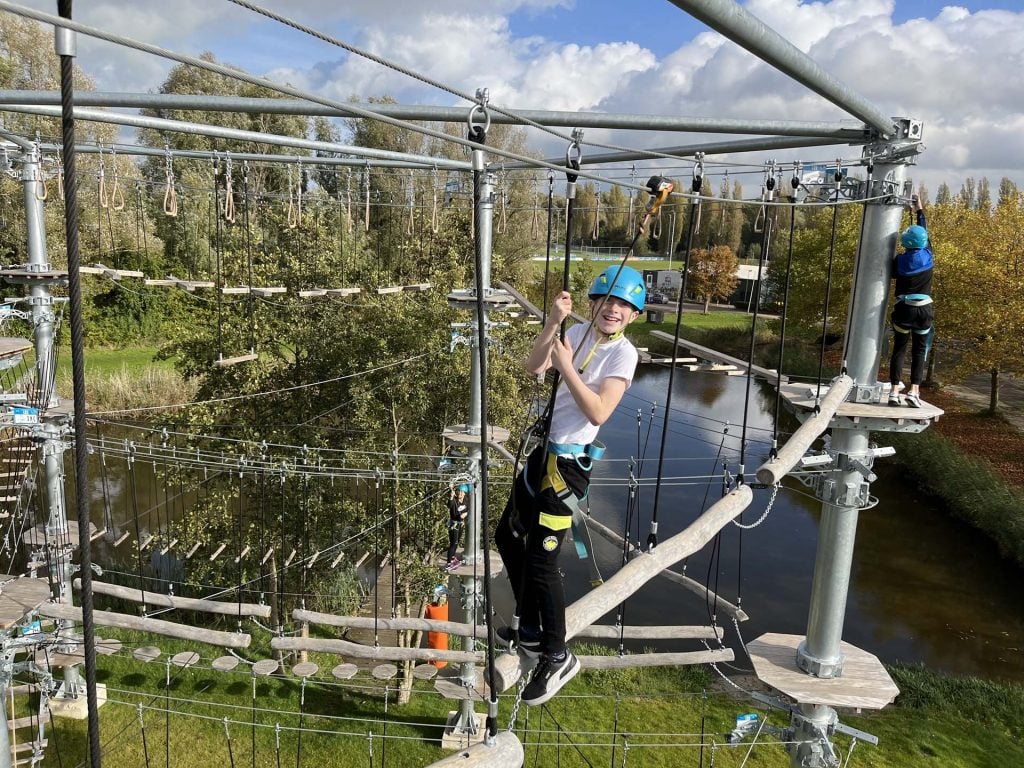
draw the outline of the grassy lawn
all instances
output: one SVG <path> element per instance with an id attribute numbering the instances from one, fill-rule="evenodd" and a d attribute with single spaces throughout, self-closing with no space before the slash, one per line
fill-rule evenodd
<path id="1" fill-rule="evenodd" d="M 120 633 L 126 648 L 115 656 L 99 657 L 99 681 L 107 685 L 110 701 L 100 710 L 104 765 L 116 768 L 164 763 L 183 768 L 217 765 L 393 766 L 400 768 L 427 766 L 447 755 L 438 746 L 444 720 L 458 703 L 441 697 L 430 682 L 418 681 L 410 704 L 395 705 L 395 685 L 374 679 L 366 668 L 346 682 L 329 675 L 338 657 L 310 654 L 321 669 L 304 684 L 287 670 L 254 680 L 244 662 L 234 672 L 216 672 L 209 666 L 218 651 L 177 641 Z M 521 707 L 515 728 L 531 766 L 633 765 L 660 768 L 697 764 L 702 740 L 705 760 L 716 766 L 787 766 L 791 764 L 777 738 L 764 732 L 751 747 L 751 737 L 734 747 L 725 740 L 738 715 L 757 711 L 770 727 L 786 727 L 789 713 L 752 704 L 743 694 L 711 691 L 724 686 L 716 675 L 702 668 L 660 668 L 582 673 L 544 708 Z M 917 669 L 893 669 L 907 703 L 866 715 L 841 714 L 841 721 L 880 737 L 880 745 L 857 744 L 851 765 L 887 768 L 926 766 L 959 767 L 1024 764 L 1024 749 L 1021 745 L 1024 689 L 968 679 L 949 679 Z M 86 730 L 83 722 L 59 719 L 50 730 L 45 766 L 76 765 L 85 758 Z M 167 658 L 184 649 L 198 650 L 203 659 L 189 670 L 167 665 Z M 160 660 L 147 664 L 131 658 L 131 649 L 153 643 L 163 650 Z M 498 724 L 507 729 L 514 696 L 501 696 Z M 844 758 L 850 748 L 851 738 L 837 735 L 835 742 Z M 266 656 L 266 647 L 244 653 L 252 661 Z"/>
<path id="2" fill-rule="evenodd" d="M 140 346 L 116 349 L 108 348 L 86 348 L 85 353 L 85 365 L 86 375 L 90 377 L 109 375 L 120 371 L 124 368 L 131 370 L 140 370 L 150 367 L 155 367 L 170 370 L 174 367 L 174 360 L 153 360 L 157 350 L 157 346 Z M 58 377 L 64 376 L 70 379 L 71 371 L 71 355 L 69 349 L 63 349 L 58 357 L 57 372 Z"/>

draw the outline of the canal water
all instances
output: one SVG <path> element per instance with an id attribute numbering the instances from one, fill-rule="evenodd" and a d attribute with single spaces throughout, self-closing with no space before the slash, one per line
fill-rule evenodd
<path id="1" fill-rule="evenodd" d="M 1021 570 L 1001 557 L 993 544 L 903 483 L 892 460 L 879 459 L 874 467 L 880 478 L 870 487 L 878 506 L 861 512 L 843 638 L 887 662 L 922 663 L 937 670 L 1024 682 L 1024 606 Z M 740 624 L 741 641 L 727 616 L 718 616 L 740 667 L 748 665 L 740 645 L 767 632 L 805 634 L 821 506 L 810 490 L 789 477 L 766 518 L 750 531 L 727 525 L 709 580 L 723 599 L 740 603 L 750 619 Z M 722 459 L 736 473 L 747 390 L 746 378 L 677 370 L 659 506 L 659 540 L 663 541 L 687 526 L 722 493 Z M 659 366 L 642 366 L 616 414 L 602 427 L 601 438 L 608 446 L 606 460 L 596 463 L 590 508 L 597 519 L 621 533 L 628 506 L 627 476 L 630 457 L 644 460 L 639 474 L 639 533 L 634 521 L 631 539 L 648 540 L 662 421 L 669 370 Z M 141 510 L 159 509 L 169 490 L 158 486 L 142 460 L 134 492 L 122 461 L 111 461 L 106 473 L 106 503 L 100 464 L 94 455 L 91 471 L 93 520 L 104 527 L 104 507 L 112 507 L 114 521 L 123 523 L 133 493 Z M 708 616 L 704 598 L 657 577 L 626 603 L 626 624 L 707 624 Z M 747 417 L 746 471 L 748 482 L 769 451 L 775 401 L 769 388 L 753 383 Z M 562 558 L 569 601 L 589 590 L 589 568 L 568 547 Z M 595 536 L 596 559 L 605 578 L 619 568 L 621 550 Z M 687 576 L 708 583 L 710 546 L 686 563 Z M 760 488 L 742 519 L 748 525 L 757 521 L 766 509 L 771 491 Z M 181 563 L 171 554 L 150 563 L 163 578 L 181 579 Z M 108 541 L 98 540 L 96 560 L 105 565 L 125 556 Z M 507 579 L 497 581 L 496 603 L 501 619 L 511 614 Z M 161 528 L 160 513 L 142 515 L 143 532 Z M 698 643 L 659 643 L 662 650 L 699 650 Z M 197 498 L 188 492 L 170 504 L 178 512 Z M 791 431 L 797 423 L 787 416 L 782 423 Z M 877 432 L 873 438 L 883 446 L 887 435 Z"/>
<path id="2" fill-rule="evenodd" d="M 878 506 L 861 512 L 843 639 L 890 662 L 921 663 L 941 671 L 1024 682 L 1024 606 L 1021 570 L 1002 558 L 990 540 L 953 518 L 902 480 L 891 459 L 879 459 L 874 467 L 880 478 L 870 487 Z M 741 637 L 748 642 L 766 632 L 805 634 L 821 506 L 806 487 L 789 477 L 765 520 L 751 531 L 727 525 L 711 580 L 722 597 L 734 603 L 739 599 L 750 620 L 740 624 Z M 721 494 L 721 455 L 736 472 L 747 386 L 746 378 L 676 371 L 664 476 L 674 478 L 663 486 L 659 503 L 659 541 L 684 528 Z M 642 479 L 653 483 L 669 370 L 649 365 L 639 371 L 619 410 L 601 430 L 609 460 L 599 463 L 592 491 L 592 514 L 621 533 L 627 507 L 626 475 L 629 457 L 645 457 Z M 626 605 L 627 624 L 690 624 L 708 620 L 704 599 L 658 577 Z M 747 481 L 769 452 L 775 396 L 753 384 L 747 423 Z M 570 601 L 589 589 L 588 569 L 569 552 L 564 555 Z M 615 572 L 622 552 L 599 540 L 594 543 L 603 575 Z M 640 539 L 647 541 L 654 490 L 642 485 Z M 707 583 L 709 552 L 693 556 L 685 566 L 688 576 Z M 768 503 L 770 490 L 758 490 L 743 519 L 748 525 L 760 518 Z M 728 627 L 727 641 L 737 649 L 737 662 L 747 662 L 729 618 L 718 617 Z M 660 404 L 648 439 L 651 403 Z M 643 414 L 638 448 L 637 408 Z M 884 446 L 886 434 L 875 432 L 874 440 Z M 785 418 L 786 427 L 792 431 L 796 422 Z"/>

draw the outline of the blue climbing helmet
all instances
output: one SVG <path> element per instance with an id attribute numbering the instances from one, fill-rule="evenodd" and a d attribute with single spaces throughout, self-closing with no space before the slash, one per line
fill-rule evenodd
<path id="1" fill-rule="evenodd" d="M 921 249 L 927 247 L 928 243 L 928 234 L 926 229 L 919 225 L 911 225 L 901 234 L 901 243 L 904 248 L 909 249 Z"/>
<path id="2" fill-rule="evenodd" d="M 457 490 L 467 494 L 470 493 L 471 489 L 470 485 L 466 484 L 460 484 L 457 488 Z"/>
<path id="3" fill-rule="evenodd" d="M 643 311 L 646 301 L 646 287 L 642 275 L 636 270 L 630 267 L 609 266 L 595 278 L 589 292 L 589 297 L 594 300 L 607 295 L 616 297 L 628 303 L 638 311 Z"/>

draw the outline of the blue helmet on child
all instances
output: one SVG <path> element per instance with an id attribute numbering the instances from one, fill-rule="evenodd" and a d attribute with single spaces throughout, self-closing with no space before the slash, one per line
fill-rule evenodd
<path id="1" fill-rule="evenodd" d="M 460 484 L 457 488 L 457 490 L 468 494 L 471 490 L 470 485 L 466 484 Z"/>
<path id="2" fill-rule="evenodd" d="M 904 248 L 909 249 L 919 249 L 927 247 L 928 243 L 928 234 L 926 229 L 919 225 L 911 225 L 901 234 L 901 243 Z"/>
<path id="3" fill-rule="evenodd" d="M 646 287 L 642 275 L 636 270 L 628 266 L 620 267 L 616 265 L 608 267 L 596 277 L 589 291 L 589 298 L 594 299 L 609 295 L 616 297 L 630 304 L 638 311 L 643 311 L 646 301 Z"/>

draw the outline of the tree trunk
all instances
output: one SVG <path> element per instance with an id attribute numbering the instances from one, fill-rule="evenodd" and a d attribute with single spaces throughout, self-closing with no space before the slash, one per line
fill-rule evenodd
<path id="1" fill-rule="evenodd" d="M 708 316 L 709 312 L 709 308 L 711 300 L 711 296 L 709 295 L 705 297 L 703 314 Z"/>
<path id="2" fill-rule="evenodd" d="M 994 415 L 998 412 L 999 394 L 1000 381 L 999 378 L 999 368 L 993 368 L 990 372 L 990 394 L 989 413 Z"/>

